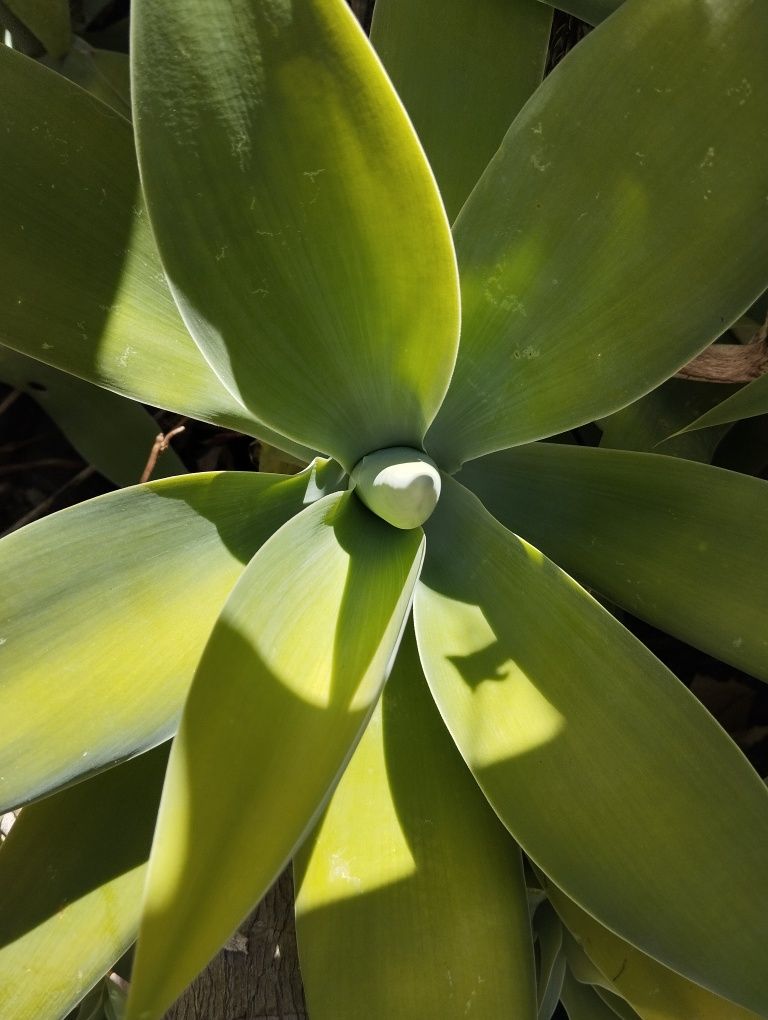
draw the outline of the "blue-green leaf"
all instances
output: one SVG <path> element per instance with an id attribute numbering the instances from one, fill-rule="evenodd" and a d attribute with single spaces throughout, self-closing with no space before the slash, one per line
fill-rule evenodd
<path id="1" fill-rule="evenodd" d="M 440 503 L 427 524 L 427 558 L 415 601 L 416 632 L 425 673 L 444 719 L 490 802 L 528 855 L 569 896 L 606 926 L 668 967 L 757 1012 L 768 1012 L 768 973 L 763 966 L 768 924 L 764 904 L 768 898 L 768 790 L 737 748 L 698 701 L 648 650 L 582 589 L 539 552 L 502 527 L 464 487 L 446 477 Z"/>

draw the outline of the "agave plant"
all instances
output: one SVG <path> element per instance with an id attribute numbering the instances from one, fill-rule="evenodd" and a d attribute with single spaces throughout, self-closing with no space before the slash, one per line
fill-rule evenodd
<path id="1" fill-rule="evenodd" d="M 311 464 L 298 475 L 203 473 L 124 489 L 57 514 L 3 540 L 1 806 L 29 803 L 0 853 L 0 985 L 5 1017 L 62 1016 L 139 934 L 128 1018 L 159 1018 L 296 854 L 301 965 L 312 1017 L 548 1017 L 560 993 L 572 1015 L 755 1017 L 768 1011 L 764 953 L 768 795 L 759 777 L 704 708 L 563 566 L 604 598 L 766 679 L 766 483 L 679 458 L 570 446 L 561 433 L 621 408 L 667 378 L 739 316 L 766 287 L 766 165 L 743 154 L 768 148 L 768 12 L 753 0 L 628 0 L 538 87 L 552 13 L 536 1 L 453 4 L 427 40 L 417 32 L 421 5 L 379 0 L 373 38 L 412 116 L 410 120 L 379 59 L 341 0 L 180 0 L 171 6 L 133 0 L 132 81 L 140 189 L 129 122 L 82 91 L 14 52 L 0 51 L 3 141 L 1 342 L 112 390 L 264 437 Z M 435 81 L 466 80 L 477 123 L 443 107 Z M 535 953 L 523 855 L 553 907 L 537 910 Z M 592 966 L 598 992 L 576 979 Z M 420 128 L 445 204 L 412 123 Z M 749 529 L 729 526 L 734 505 Z M 167 769 L 161 743 L 175 733 Z"/>

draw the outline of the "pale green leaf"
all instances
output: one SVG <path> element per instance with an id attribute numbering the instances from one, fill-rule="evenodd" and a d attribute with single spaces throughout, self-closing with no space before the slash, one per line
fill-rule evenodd
<path id="1" fill-rule="evenodd" d="M 244 0 L 187 0 L 170 5 L 138 0 L 133 4 L 133 65 L 134 109 L 144 192 L 166 272 L 185 321 L 220 378 L 258 417 L 294 439 L 332 454 L 349 469 L 367 452 L 400 445 L 418 447 L 446 391 L 458 340 L 458 281 L 448 222 L 423 153 L 390 83 L 344 0 L 275 0 L 267 5 Z"/>
<path id="2" fill-rule="evenodd" d="M 643 1020 L 758 1020 L 759 1015 L 723 999 L 658 963 L 607 929 L 579 907 L 560 890 L 548 882 L 547 890 L 552 903 L 586 955 L 602 974 L 604 987 L 625 999 Z M 715 942 L 719 941 L 716 927 L 708 935 Z"/>
<path id="3" fill-rule="evenodd" d="M 141 895 L 167 757 L 167 748 L 158 748 L 24 809 L 0 851 L 0 1015 L 7 1020 L 61 1020 L 129 947 L 138 929 Z"/>
<path id="4" fill-rule="evenodd" d="M 3 572 L 0 608 L 0 810 L 13 807 L 165 739 L 174 732 L 185 697 L 214 622 L 246 563 L 273 531 L 301 509 L 317 482 L 313 469 L 292 478 L 254 473 L 209 473 L 164 480 L 111 493 L 50 516 L 6 537 L 0 544 Z"/>
<path id="5" fill-rule="evenodd" d="M 3 0 L 6 6 L 35 36 L 53 57 L 62 57 L 69 49 L 72 37 L 69 4 L 68 0 Z"/>
<path id="6" fill-rule="evenodd" d="M 124 395 L 184 414 L 264 437 L 309 459 L 313 455 L 262 426 L 224 389 L 205 362 L 185 329 L 167 287 L 140 198 L 132 130 L 127 121 L 88 93 L 34 61 L 0 45 L 0 136 L 4 143 L 0 167 L 0 307 L 0 343 Z"/>
<path id="7" fill-rule="evenodd" d="M 376 0 L 370 38 L 410 116 L 434 172 L 449 218 L 453 220 L 502 140 L 509 125 L 542 79 L 552 19 L 552 10 L 531 0 L 417 0 Z"/>
<path id="8" fill-rule="evenodd" d="M 543 443 L 498 453 L 466 465 L 459 477 L 504 525 L 526 538 L 587 585 L 635 615 L 725 661 L 768 680 L 768 632 L 765 615 L 768 598 L 768 576 L 764 564 L 768 540 L 768 482 L 711 466 L 655 455 Z"/>
<path id="9" fill-rule="evenodd" d="M 761 376 L 717 404 L 709 410 L 697 417 L 684 428 L 679 430 L 669 442 L 673 442 L 686 436 L 696 430 L 705 429 L 768 413 L 768 374 Z"/>
<path id="10" fill-rule="evenodd" d="M 519 114 L 453 228 L 462 284 L 462 341 L 450 391 L 427 440 L 427 449 L 445 468 L 498 449 L 555 434 L 615 411 L 652 389 L 716 338 L 765 289 L 768 272 L 768 218 L 764 214 L 768 192 L 768 63 L 761 57 L 768 48 L 768 9 L 752 0 L 629 0 L 555 69 Z M 725 250 L 738 250 L 739 258 L 723 258 Z M 749 138 L 750 158 L 744 158 L 744 139 Z"/>
<path id="11" fill-rule="evenodd" d="M 132 1020 L 158 1019 L 270 887 L 308 830 L 341 773 L 374 707 L 398 646 L 423 556 L 424 533 L 394 529 L 367 511 L 352 491 L 323 498 L 280 529 L 252 560 L 219 616 L 196 675 L 171 755 L 152 855 L 128 1012 Z"/>
<path id="12" fill-rule="evenodd" d="M 157 424 L 144 408 L 133 402 L 0 345 L 0 380 L 28 394 L 53 419 L 77 452 L 103 475 L 118 486 L 135 484 L 141 476 L 159 429 Z M 186 468 L 170 447 L 158 459 L 154 473 L 155 477 L 165 477 L 185 473 Z"/>
<path id="13" fill-rule="evenodd" d="M 297 928 L 303 983 L 312 1020 L 389 1020 L 416 1016 L 421 1020 L 465 1020 L 466 1016 L 536 1018 L 533 954 L 520 851 L 493 814 L 457 752 L 437 712 L 424 679 L 412 630 L 409 626 L 381 700 L 331 800 L 317 832 L 297 856 Z"/>
<path id="14" fill-rule="evenodd" d="M 427 559 L 415 601 L 416 630 L 424 669 L 446 724 L 492 805 L 530 858 L 577 902 L 607 926 L 656 959 L 751 1009 L 768 1011 L 768 975 L 763 962 L 768 923 L 764 906 L 768 892 L 768 791 L 741 753 L 698 701 L 647 649 L 551 561 L 501 526 L 466 489 L 447 477 L 439 506 L 427 525 Z"/>

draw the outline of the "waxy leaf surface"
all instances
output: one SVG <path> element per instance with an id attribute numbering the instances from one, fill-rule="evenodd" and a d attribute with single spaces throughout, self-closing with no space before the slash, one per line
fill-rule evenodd
<path id="1" fill-rule="evenodd" d="M 3 577 L 0 596 L 0 810 L 11 808 L 166 739 L 175 731 L 182 705 L 213 624 L 243 569 L 262 543 L 303 505 L 313 471 L 291 478 L 253 473 L 211 473 L 164 480 L 111 493 L 63 511 L 9 535 L 0 544 Z"/>
<path id="2" fill-rule="evenodd" d="M 624 608 L 664 630 L 760 678 L 768 679 L 768 631 L 765 614 L 768 603 L 768 575 L 765 569 L 765 553 L 768 548 L 768 482 L 722 469 L 658 455 L 542 443 L 494 454 L 464 466 L 460 478 L 504 525 L 527 539 L 587 585 Z"/>
<path id="3" fill-rule="evenodd" d="M 0 851 L 0 1015 L 6 1020 L 60 1020 L 131 945 L 138 929 L 141 896 L 168 752 L 163 746 L 25 808 Z"/>
<path id="4" fill-rule="evenodd" d="M 469 1014 L 536 1019 L 536 998 L 530 925 L 519 849 L 490 809 L 445 729 L 424 679 L 412 630 L 409 626 L 380 702 L 315 832 L 297 856 L 297 926 L 303 983 L 312 1020 L 357 1020 L 363 1011 L 369 1020 L 419 1016 L 420 1020 L 464 1020 Z"/>
<path id="5" fill-rule="evenodd" d="M 423 532 L 393 529 L 367 511 L 352 491 L 323 498 L 279 530 L 252 560 L 222 611 L 201 661 L 172 750 L 153 850 L 128 1012 L 129 1020 L 157 1019 L 212 956 L 274 881 L 313 822 L 343 769 L 377 701 L 400 639 L 423 554 Z"/>
<path id="6" fill-rule="evenodd" d="M 0 164 L 0 306 L 0 343 L 118 393 L 158 406 L 269 439 L 282 448 L 297 448 L 256 421 L 219 383 L 187 332 L 167 288 L 140 196 L 132 130 L 125 118 L 65 78 L 6 47 L 0 45 L 0 137 L 3 155 Z"/>
<path id="7" fill-rule="evenodd" d="M 447 0 L 376 0 L 370 38 L 410 116 L 434 172 L 449 218 L 452 222 L 502 140 L 511 122 L 542 80 L 552 19 L 552 10 L 531 0 Z"/>
<path id="8" fill-rule="evenodd" d="M 768 10 L 752 0 L 630 0 L 553 71 L 515 121 L 453 227 L 462 284 L 462 340 L 450 391 L 427 439 L 427 451 L 447 468 L 484 453 L 559 433 L 616 410 L 652 389 L 717 337 L 764 290 L 768 273 L 768 117 L 768 63 L 760 58 L 768 47 Z M 743 158 L 743 138 L 750 138 L 751 158 Z M 739 249 L 739 258 L 723 259 L 725 249 Z"/>
<path id="9" fill-rule="evenodd" d="M 492 805 L 530 858 L 581 906 L 639 948 L 691 978 L 756 1011 L 768 1011 L 768 976 L 763 965 L 768 922 L 763 908 L 768 891 L 768 791 L 736 747 L 689 691 L 599 604 L 549 560 L 499 524 L 466 489 L 447 478 L 439 506 L 426 526 L 428 556 L 415 599 L 416 632 L 425 673 L 447 726 Z"/>
<path id="10" fill-rule="evenodd" d="M 133 7 L 134 110 L 144 190 L 163 263 L 184 320 L 219 377 L 259 418 L 292 438 L 331 454 L 349 469 L 367 452 L 400 445 L 419 446 L 447 388 L 458 342 L 458 283 L 449 226 L 432 176 L 412 127 L 378 60 L 344 0 L 275 0 L 271 2 L 193 0 L 168 6 L 140 0 Z"/>

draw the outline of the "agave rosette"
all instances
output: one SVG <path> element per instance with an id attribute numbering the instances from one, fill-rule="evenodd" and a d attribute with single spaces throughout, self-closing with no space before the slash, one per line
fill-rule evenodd
<path id="1" fill-rule="evenodd" d="M 430 164 L 386 72 L 342 0 L 133 3 L 133 104 L 142 188 L 138 189 L 130 124 L 85 93 L 15 53 L 0 52 L 0 80 L 12 99 L 0 116 L 17 144 L 4 169 L 1 342 L 126 395 L 263 436 L 312 463 L 299 475 L 200 474 L 133 486 L 59 513 L 3 540 L 1 806 L 47 798 L 24 813 L 0 856 L 0 875 L 60 856 L 59 884 L 31 896 L 6 881 L 0 974 L 56 946 L 39 979 L 14 994 L 4 1016 L 60 1016 L 139 933 L 129 1020 L 160 1017 L 297 853 L 299 940 L 311 1016 L 537 1016 L 538 998 L 522 850 L 561 895 L 646 961 L 744 1016 L 768 1011 L 764 966 L 768 793 L 739 750 L 680 682 L 561 566 L 614 602 L 759 677 L 768 678 L 768 644 L 760 625 L 768 588 L 759 561 L 768 536 L 766 483 L 700 464 L 654 455 L 537 442 L 622 408 L 661 382 L 721 333 L 766 288 L 765 164 L 743 156 L 743 138 L 768 149 L 768 14 L 752 0 L 628 0 L 539 86 L 552 13 L 534 0 L 476 6 L 474 28 L 485 47 L 519 47 L 507 90 L 496 89 L 480 44 L 460 56 L 482 96 L 483 121 L 456 139 L 434 83 L 450 76 L 444 49 L 469 16 L 459 4 L 430 39 L 418 36 L 412 5 L 380 0 L 373 37 L 421 134 L 455 220 L 452 231 Z M 365 456 L 403 448 L 440 469 L 440 499 L 423 526 L 395 527 L 369 510 L 348 479 Z M 66 838 L 55 821 L 65 812 L 101 820 Z M 97 835 L 118 813 L 130 834 L 103 847 Z M 75 936 L 63 947 L 52 904 L 63 902 Z M 735 502 L 755 526 L 734 531 L 726 527 Z M 176 733 L 163 783 L 164 751 L 149 751 Z"/>

